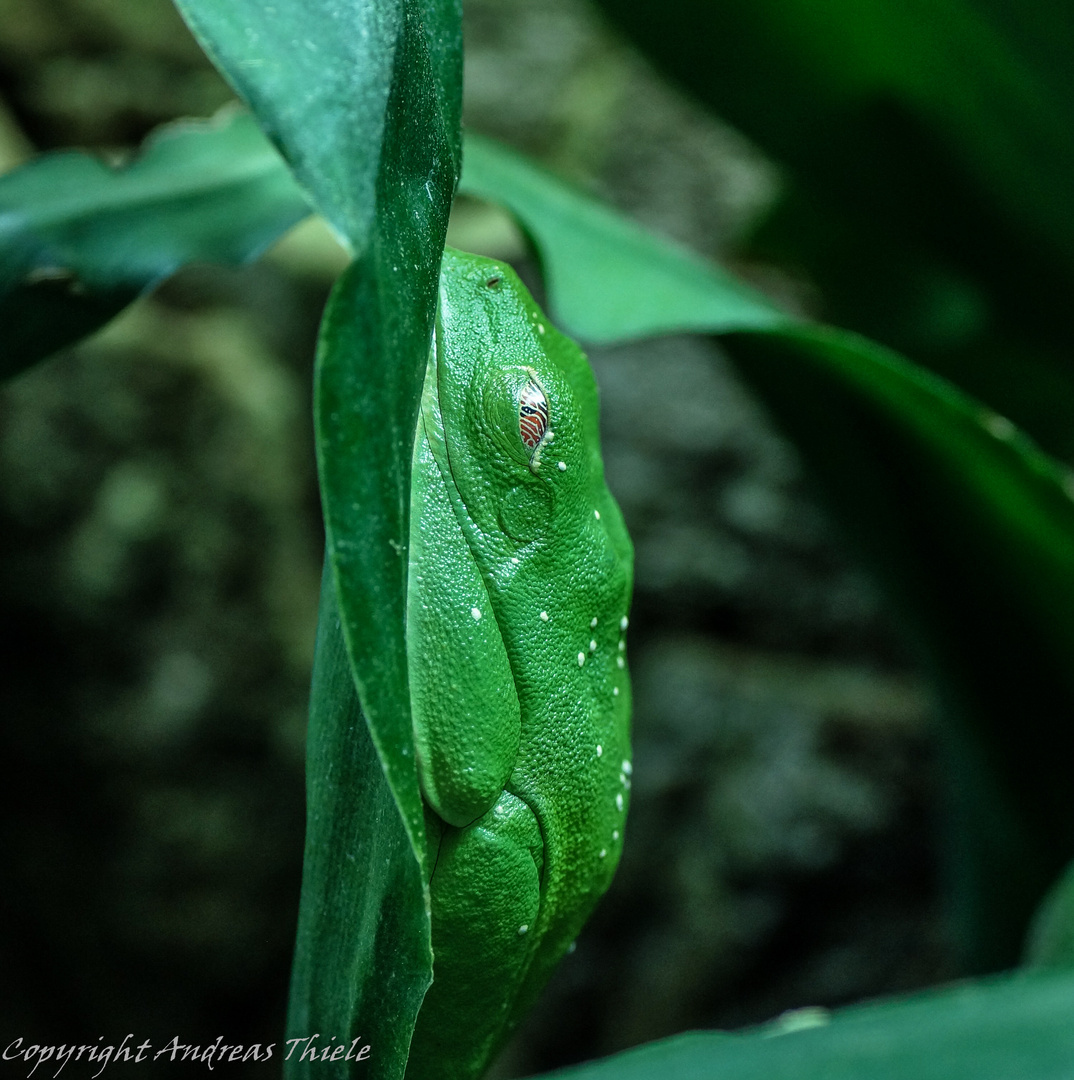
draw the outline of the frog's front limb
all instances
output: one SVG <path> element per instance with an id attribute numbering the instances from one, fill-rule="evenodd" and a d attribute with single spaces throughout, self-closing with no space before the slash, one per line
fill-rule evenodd
<path id="1" fill-rule="evenodd" d="M 505 787 L 519 750 L 520 706 L 506 649 L 482 574 L 459 527 L 444 477 L 432 454 L 424 426 L 420 424 L 415 446 L 408 596 L 407 637 L 412 714 L 419 781 L 425 802 L 448 824 L 464 828 L 487 813 Z"/>
<path id="2" fill-rule="evenodd" d="M 505 791 L 492 808 L 470 826 L 444 828 L 432 876 L 432 942 L 436 975 L 419 1015 L 407 1067 L 407 1080 L 475 1080 L 505 1035 L 510 1011 L 537 947 L 536 926 L 540 910 L 543 842 L 538 822 L 527 803 Z M 460 1031 L 466 1031 L 468 1052 L 464 1059 L 457 1057 Z"/>

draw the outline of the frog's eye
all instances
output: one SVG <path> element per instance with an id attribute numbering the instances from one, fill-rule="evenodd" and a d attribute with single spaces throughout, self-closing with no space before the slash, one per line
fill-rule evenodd
<path id="1" fill-rule="evenodd" d="M 547 399 L 543 390 L 532 377 L 524 385 L 519 396 L 519 429 L 522 442 L 532 454 L 536 453 L 546 439 L 549 421 L 549 412 Z"/>

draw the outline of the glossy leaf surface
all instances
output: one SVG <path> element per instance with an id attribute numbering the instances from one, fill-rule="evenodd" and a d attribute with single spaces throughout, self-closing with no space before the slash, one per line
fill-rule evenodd
<path id="1" fill-rule="evenodd" d="M 461 12 L 451 0 L 311 0 L 302 4 L 265 5 L 258 0 L 181 0 L 179 7 L 217 64 L 251 106 L 320 211 L 350 245 L 355 260 L 337 283 L 322 322 L 315 385 L 315 431 L 327 546 L 326 586 L 338 611 L 338 629 L 322 627 L 309 750 L 307 850 L 289 1018 L 289 1038 L 305 1038 L 338 1022 L 370 1042 L 370 1065 L 289 1059 L 288 1076 L 346 1076 L 358 1068 L 379 1079 L 401 1077 L 413 1026 L 431 971 L 422 810 L 413 753 L 405 639 L 411 457 L 421 389 L 430 342 L 448 214 L 459 170 Z M 362 854 L 381 851 L 382 860 L 350 859 L 348 825 L 368 830 Z M 344 763 L 354 763 L 353 782 L 341 791 L 334 778 Z M 359 729 L 350 678 L 367 725 Z M 392 795 L 399 819 L 392 821 L 383 784 Z"/>
<path id="2" fill-rule="evenodd" d="M 284 1043 L 288 1076 L 344 1076 L 358 1068 L 370 1076 L 400 1076 L 411 1038 L 406 1018 L 416 1014 L 428 983 L 429 931 L 424 905 L 405 902 L 408 897 L 422 897 L 422 876 L 360 707 L 343 637 L 332 574 L 324 574 L 311 696 L 307 762 L 307 831 L 301 904 L 302 922 L 296 944 L 295 973 L 287 1039 L 304 1040 L 320 1032 L 317 1047 L 346 1048 L 342 1063 L 302 1061 L 309 1042 Z M 365 1047 L 366 1061 L 357 1064 Z"/>

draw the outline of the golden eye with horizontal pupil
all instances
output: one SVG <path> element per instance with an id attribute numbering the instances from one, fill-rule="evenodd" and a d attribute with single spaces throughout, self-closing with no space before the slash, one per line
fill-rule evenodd
<path id="1" fill-rule="evenodd" d="M 543 390 L 532 377 L 523 387 L 519 396 L 519 427 L 521 440 L 531 453 L 531 458 L 538 451 L 545 439 L 549 422 L 548 402 Z"/>

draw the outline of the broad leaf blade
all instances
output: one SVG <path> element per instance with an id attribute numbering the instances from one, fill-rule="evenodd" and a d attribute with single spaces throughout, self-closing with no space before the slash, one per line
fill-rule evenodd
<path id="1" fill-rule="evenodd" d="M 301 905 L 302 923 L 297 941 L 288 1038 L 301 1041 L 285 1044 L 290 1053 L 285 1066 L 290 1075 L 344 1076 L 360 1067 L 369 1076 L 400 1076 L 411 1037 L 405 1018 L 416 1015 L 428 983 L 429 933 L 425 907 L 405 900 L 422 894 L 422 876 L 359 704 L 349 659 L 343 639 L 333 577 L 327 564 L 322 587 L 316 654 L 311 691 L 307 762 L 308 816 Z M 301 1055 L 310 1049 L 309 1037 L 319 1034 L 318 1048 L 346 1046 L 343 1063 L 302 1062 Z M 340 987 L 354 988 L 352 993 L 340 993 Z"/>
<path id="2" fill-rule="evenodd" d="M 325 312 L 318 348 L 315 394 L 315 430 L 327 545 L 325 610 L 338 610 L 338 623 L 323 629 L 314 695 L 308 790 L 307 852 L 289 1014 L 289 1038 L 302 1039 L 338 1023 L 354 1037 L 360 1032 L 373 1050 L 368 1064 L 288 1058 L 288 1077 L 347 1076 L 359 1069 L 380 1080 L 402 1077 L 411 1034 L 432 969 L 422 807 L 413 753 L 405 633 L 411 461 L 416 423 L 435 310 L 440 261 L 458 168 L 460 15 L 456 5 L 435 0 L 386 0 L 378 4 L 325 0 L 270 9 L 259 3 L 185 0 L 182 7 L 231 79 L 250 100 L 322 211 L 350 243 L 356 259 L 337 283 Z M 341 789 L 334 776 L 347 763 L 358 783 Z M 406 942 L 391 943 L 394 931 L 406 935 Z"/>
<path id="3" fill-rule="evenodd" d="M 962 882 L 961 910 L 968 963 L 983 969 L 1017 961 L 1027 920 L 1043 891 L 1074 852 L 1074 812 L 1064 765 L 1074 756 L 1074 668 L 1074 511 L 1067 472 L 1015 433 L 1012 425 L 940 379 L 860 337 L 783 321 L 711 272 L 694 276 L 694 286 L 711 293 L 709 330 L 742 330 L 730 338 L 734 358 L 809 461 L 838 518 L 854 538 L 907 622 L 912 643 L 926 656 L 946 696 L 953 764 L 951 776 L 965 821 L 958 861 Z M 669 248 L 665 257 L 636 262 L 639 247 L 628 226 L 608 227 L 609 212 L 518 161 L 480 189 L 512 209 L 538 243 L 544 265 L 553 266 L 568 253 L 572 261 L 571 295 L 566 295 L 562 276 L 549 273 L 550 302 L 573 333 L 614 340 L 667 330 L 664 311 L 645 304 L 645 297 L 674 294 L 681 280 L 677 249 Z M 633 303 L 624 314 L 619 293 L 631 281 Z M 628 276 L 614 268 L 635 259 Z M 593 310 L 612 313 L 594 320 Z"/>
<path id="4" fill-rule="evenodd" d="M 101 326 L 133 298 L 192 261 L 239 263 L 254 259 L 283 232 L 310 212 L 309 204 L 251 116 L 229 108 L 210 122 L 182 122 L 157 130 L 131 164 L 115 169 L 93 156 L 75 152 L 46 155 L 0 178 L 0 374 L 9 375 Z"/>
<path id="5" fill-rule="evenodd" d="M 1074 1026 L 1070 1021 L 1070 1003 L 1074 998 L 1074 974 L 1021 976 L 933 991 L 906 999 L 847 1009 L 833 1014 L 828 1023 L 793 1031 L 794 1013 L 778 1023 L 737 1035 L 694 1032 L 652 1044 L 601 1061 L 548 1074 L 549 1080 L 710 1080 L 914 1080 L 1068 1080 L 1074 1058 Z"/>
<path id="6" fill-rule="evenodd" d="M 385 127 L 400 42 L 414 34 L 421 36 L 436 104 L 435 115 L 428 118 L 438 132 L 447 132 L 449 156 L 457 161 L 459 150 L 458 102 L 461 92 L 461 66 L 458 60 L 457 31 L 448 28 L 459 21 L 458 4 L 449 0 L 362 2 L 355 0 L 305 0 L 301 3 L 266 4 L 260 0 L 175 0 L 182 14 L 217 66 L 254 110 L 269 137 L 278 145 L 313 202 L 357 254 L 372 236 L 378 203 L 377 188 L 383 175 L 382 151 L 387 134 Z M 429 197 L 435 202 L 443 193 L 432 191 Z M 425 118 L 413 117 L 411 123 L 420 124 Z"/>
<path id="7" fill-rule="evenodd" d="M 461 191 L 502 204 L 515 213 L 536 242 L 546 274 L 553 314 L 579 336 L 594 343 L 681 331 L 719 331 L 777 325 L 790 320 L 767 300 L 720 269 L 687 250 L 657 239 L 615 212 L 572 190 L 508 149 L 486 138 L 467 136 Z"/>

